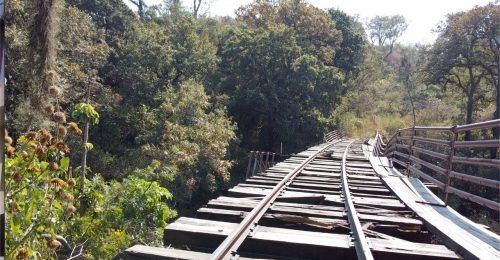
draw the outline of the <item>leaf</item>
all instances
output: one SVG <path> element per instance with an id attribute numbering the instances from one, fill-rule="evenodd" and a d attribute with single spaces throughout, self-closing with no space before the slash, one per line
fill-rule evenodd
<path id="1" fill-rule="evenodd" d="M 61 158 L 60 163 L 60 167 L 64 172 L 68 171 L 70 163 L 70 159 L 67 157 L 63 157 L 64 158 Z"/>
<path id="2" fill-rule="evenodd" d="M 88 151 L 89 149 L 89 151 L 93 149 L 94 147 L 92 143 L 87 142 L 87 143 L 84 144 L 84 146 Z"/>

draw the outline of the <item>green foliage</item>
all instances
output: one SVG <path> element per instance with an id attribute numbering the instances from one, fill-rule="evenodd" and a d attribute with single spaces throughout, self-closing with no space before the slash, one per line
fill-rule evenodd
<path id="1" fill-rule="evenodd" d="M 107 183 L 101 176 L 97 175 L 86 181 L 85 192 L 81 195 L 85 198 L 82 207 L 86 208 L 85 214 L 75 219 L 68 233 L 68 237 L 76 243 L 85 243 L 86 259 L 110 259 L 122 250 L 134 243 L 140 243 L 159 246 L 162 240 L 162 230 L 166 226 L 166 222 L 175 217 L 176 212 L 170 209 L 165 203 L 172 198 L 168 190 L 159 186 L 158 182 L 152 182 L 132 176 L 120 182 L 114 181 Z"/>
<path id="2" fill-rule="evenodd" d="M 497 117 L 500 116 L 498 108 L 500 100 L 498 80 L 498 69 L 500 63 L 498 59 L 499 51 L 498 39 L 494 40 L 500 29 L 500 6 L 492 4 L 481 7 L 477 7 L 467 12 L 449 15 L 446 21 L 438 29 L 440 34 L 429 53 L 429 58 L 426 68 L 426 79 L 428 83 L 438 84 L 445 89 L 451 88 L 456 89 L 465 100 L 462 104 L 462 108 L 466 115 L 463 122 L 468 124 L 473 122 L 477 113 L 485 108 L 494 98 L 493 92 L 496 92 Z"/>
<path id="3" fill-rule="evenodd" d="M 220 49 L 221 65 L 218 72 L 216 91 L 226 94 L 229 98 L 229 111 L 239 126 L 240 132 L 243 136 L 242 145 L 250 149 L 263 149 L 271 151 L 278 151 L 282 141 L 287 152 L 296 151 L 321 138 L 323 132 L 332 127 L 330 116 L 338 97 L 344 90 L 343 81 L 345 74 L 333 65 L 335 55 L 341 42 L 340 32 L 336 30 L 333 22 L 326 13 L 309 5 L 295 1 L 285 1 L 278 6 L 273 6 L 264 0 L 257 2 L 239 10 L 239 20 L 247 24 L 234 26 L 224 32 L 219 48 Z"/>
<path id="4" fill-rule="evenodd" d="M 18 138 L 16 150 L 7 157 L 5 162 L 6 182 L 6 203 L 7 207 L 6 232 L 6 245 L 7 257 L 13 258 L 22 253 L 22 248 L 29 249 L 29 257 L 34 257 L 46 259 L 55 258 L 56 254 L 54 248 L 49 247 L 49 243 L 40 235 L 49 234 L 55 239 L 55 235 L 67 232 L 69 223 L 74 216 L 73 205 L 73 200 L 75 192 L 72 185 L 67 182 L 72 177 L 68 175 L 69 159 L 64 151 L 66 146 L 62 143 L 50 141 L 50 133 L 44 130 Z M 13 148 L 7 150 L 13 151 Z"/>
<path id="5" fill-rule="evenodd" d="M 328 13 L 335 24 L 335 28 L 342 32 L 342 42 L 340 48 L 336 53 L 334 59 L 334 65 L 342 70 L 347 74 L 352 73 L 355 75 L 361 71 L 359 67 L 363 61 L 364 57 L 366 54 L 366 45 L 365 32 L 361 23 L 355 18 L 350 16 L 338 9 L 329 9 Z"/>
<path id="6" fill-rule="evenodd" d="M 161 99 L 165 101 L 157 108 L 151 110 L 144 108 L 138 112 L 143 119 L 139 123 L 144 127 L 135 139 L 139 147 L 134 153 L 134 157 L 148 161 L 155 160 L 150 168 L 159 175 L 149 175 L 150 179 L 160 180 L 174 192 L 177 201 L 188 202 L 191 198 L 193 192 L 212 193 L 222 188 L 229 180 L 229 169 L 232 164 L 226 157 L 228 144 L 235 138 L 235 125 L 227 119 L 225 110 L 221 108 L 210 108 L 209 98 L 205 93 L 202 85 L 190 81 L 181 85 L 178 90 L 172 89 L 160 94 Z"/>
<path id="7" fill-rule="evenodd" d="M 169 220 L 177 215 L 165 203 L 173 198 L 170 192 L 153 181 L 149 181 L 132 176 L 120 182 L 114 181 L 108 184 L 99 175 L 87 181 L 83 193 L 74 188 L 81 179 L 73 179 L 69 170 L 70 160 L 65 152 L 65 144 L 48 142 L 50 134 L 44 130 L 18 138 L 16 150 L 6 158 L 6 203 L 7 207 L 6 232 L 6 249 L 8 258 L 23 257 L 27 251 L 30 258 L 53 259 L 59 254 L 69 254 L 66 249 L 58 252 L 48 244 L 57 235 L 61 235 L 75 245 L 84 243 L 85 259 L 109 259 L 134 242 L 139 242 L 154 245 L 161 245 L 161 231 Z M 41 234 L 49 234 L 53 237 L 47 241 Z"/>
<path id="8" fill-rule="evenodd" d="M 99 126 L 89 133 L 96 148 L 89 158 L 94 169 L 104 173 L 106 177 L 118 178 L 135 169 L 147 167 L 154 159 L 161 164 L 155 171 L 159 174 L 149 179 L 159 181 L 173 192 L 175 200 L 182 203 L 189 203 L 194 193 L 204 197 L 222 189 L 229 180 L 229 169 L 232 164 L 227 157 L 227 147 L 235 138 L 234 132 L 235 126 L 229 119 L 223 105 L 212 105 L 210 98 L 198 82 L 206 82 L 208 77 L 214 72 L 218 63 L 215 46 L 209 40 L 208 36 L 199 34 L 197 21 L 190 16 L 177 12 L 175 19 L 167 14 L 161 14 L 152 21 L 134 24 L 124 35 L 125 42 L 116 48 L 104 73 L 103 80 L 113 86 L 113 90 L 121 96 L 121 101 L 102 108 Z"/>
<path id="9" fill-rule="evenodd" d="M 98 124 L 99 120 L 99 113 L 95 110 L 93 106 L 87 103 L 77 103 L 79 104 L 75 105 L 74 109 L 71 115 L 78 122 L 88 122 L 94 125 Z"/>
<path id="10" fill-rule="evenodd" d="M 99 78 L 94 70 L 101 68 L 106 61 L 110 51 L 109 47 L 103 40 L 103 34 L 95 28 L 86 14 L 73 7 L 60 7 L 57 13 L 64 19 L 64 23 L 59 23 L 59 29 L 55 37 L 55 50 L 57 54 L 56 66 L 50 71 L 45 71 L 35 78 L 30 76 L 34 68 L 32 61 L 31 51 L 28 44 L 30 36 L 28 32 L 29 24 L 25 21 L 32 16 L 35 9 L 29 9 L 17 1 L 8 2 L 13 5 L 7 33 L 7 37 L 10 43 L 7 49 L 7 65 L 6 76 L 9 80 L 6 90 L 11 98 L 7 99 L 9 125 L 21 133 L 41 127 L 48 128 L 54 126 L 42 109 L 49 104 L 58 103 L 61 110 L 87 99 L 89 88 L 95 96 L 91 96 L 99 105 L 108 104 L 116 100 L 115 96 L 111 93 L 108 88 L 99 83 Z M 48 95 L 39 77 L 50 79 L 50 83 L 60 91 L 59 95 Z"/>

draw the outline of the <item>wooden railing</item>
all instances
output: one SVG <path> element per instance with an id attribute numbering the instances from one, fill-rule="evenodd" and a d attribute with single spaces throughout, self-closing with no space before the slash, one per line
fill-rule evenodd
<path id="1" fill-rule="evenodd" d="M 323 141 L 326 142 L 331 142 L 335 140 L 338 140 L 343 138 L 343 133 L 337 130 L 332 130 L 334 131 L 329 132 L 324 135 Z"/>
<path id="2" fill-rule="evenodd" d="M 499 155 L 500 141 L 492 136 L 492 128 L 500 128 L 500 120 L 489 121 L 466 125 L 459 125 L 451 127 L 425 127 L 417 126 L 398 130 L 387 143 L 383 142 L 381 135 L 377 132 L 373 151 L 375 156 L 385 156 L 390 158 L 392 162 L 406 169 L 408 174 L 414 174 L 425 180 L 434 184 L 444 193 L 444 203 L 448 204 L 448 195 L 453 194 L 463 199 L 471 201 L 500 212 L 499 194 L 500 184 L 500 164 Z M 490 194 L 496 194 L 497 197 L 476 195 L 470 192 L 478 189 L 490 190 Z M 471 136 L 473 140 L 463 140 L 466 132 L 470 133 L 466 136 Z M 453 184 L 462 182 L 462 188 L 458 188 Z M 463 183 L 473 187 L 464 188 Z M 461 170 L 468 173 L 459 172 Z"/>
<path id="3" fill-rule="evenodd" d="M 250 151 L 249 155 L 249 159 L 246 174 L 246 178 L 250 177 L 256 174 L 256 173 L 263 172 L 269 168 L 275 165 L 275 157 L 278 156 L 274 153 L 268 152 L 254 151 Z"/>

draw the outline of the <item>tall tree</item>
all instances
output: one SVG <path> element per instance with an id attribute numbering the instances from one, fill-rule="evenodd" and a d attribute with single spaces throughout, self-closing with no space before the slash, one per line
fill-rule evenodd
<path id="1" fill-rule="evenodd" d="M 403 16 L 399 15 L 392 16 L 377 16 L 371 19 L 367 25 L 367 30 L 368 28 L 370 38 L 373 42 L 377 42 L 377 46 L 383 46 L 388 45 L 390 51 L 384 56 L 387 57 L 392 54 L 394 45 L 406 30 L 408 26 L 406 20 Z"/>
<path id="2" fill-rule="evenodd" d="M 327 13 L 301 1 L 281 1 L 279 5 L 275 5 L 270 1 L 260 0 L 237 10 L 238 20 L 247 26 L 234 26 L 225 33 L 221 40 L 220 50 L 221 60 L 218 76 L 218 90 L 229 96 L 229 111 L 238 124 L 240 132 L 243 136 L 242 145 L 250 149 L 264 149 L 278 152 L 282 141 L 287 152 L 296 151 L 320 139 L 326 129 L 332 127 L 330 118 L 335 102 L 344 90 L 344 72 L 335 66 L 335 58 L 342 42 L 341 32 L 337 30 L 334 23 Z"/>
<path id="3" fill-rule="evenodd" d="M 477 6 L 451 20 L 448 26 L 450 32 L 454 37 L 459 38 L 470 39 L 471 44 L 469 45 L 470 55 L 468 55 L 474 64 L 480 67 L 480 69 L 486 72 L 485 76 L 494 89 L 495 93 L 495 106 L 494 119 L 500 119 L 500 84 L 499 80 L 500 68 L 500 6 L 492 3 L 484 6 Z M 493 128 L 494 137 L 498 139 L 500 136 L 500 128 Z"/>
<path id="4" fill-rule="evenodd" d="M 289 0 L 281 1 L 279 5 L 273 5 L 269 0 L 259 0 L 247 6 L 239 8 L 237 12 L 239 20 L 244 22 L 253 28 L 269 28 L 277 26 L 285 26 L 293 30 L 296 41 L 298 45 L 303 51 L 316 57 L 324 64 L 330 66 L 334 66 L 334 58 L 342 42 L 342 33 L 335 27 L 335 23 L 331 20 L 327 13 L 302 1 Z"/>
<path id="5" fill-rule="evenodd" d="M 498 6 L 492 5 L 488 5 L 481 10 L 477 8 L 465 13 L 460 13 L 448 16 L 447 21 L 439 29 L 440 35 L 430 51 L 430 58 L 426 70 L 428 74 L 427 81 L 433 83 L 439 83 L 444 86 L 452 86 L 457 88 L 462 92 L 466 99 L 466 109 L 465 107 L 466 118 L 464 123 L 469 124 L 473 122 L 473 114 L 476 110 L 478 105 L 488 97 L 488 92 L 491 92 L 491 88 L 488 88 L 489 83 L 495 84 L 498 80 L 498 46 L 494 36 L 488 36 L 493 32 L 498 32 L 498 19 L 494 19 L 495 13 L 498 18 Z M 466 132 L 466 139 L 470 139 L 470 132 Z M 478 11 L 487 14 L 484 16 L 480 15 Z M 498 83 L 495 87 L 498 93 Z"/>
<path id="6" fill-rule="evenodd" d="M 328 13 L 335 24 L 336 29 L 341 31 L 342 35 L 342 42 L 339 49 L 336 53 L 334 59 L 334 65 L 344 71 L 348 75 L 351 73 L 355 75 L 359 72 L 359 67 L 363 61 L 365 54 L 366 45 L 365 32 L 361 23 L 354 17 L 348 15 L 342 11 L 337 9 L 329 9 Z"/>

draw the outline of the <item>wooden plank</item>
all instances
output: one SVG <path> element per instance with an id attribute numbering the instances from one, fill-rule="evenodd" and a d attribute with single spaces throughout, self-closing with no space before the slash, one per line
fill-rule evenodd
<path id="1" fill-rule="evenodd" d="M 155 260 L 164 259 L 179 259 L 183 260 L 200 259 L 210 259 L 210 253 L 205 253 L 192 251 L 180 250 L 168 248 L 151 247 L 147 246 L 140 245 L 136 245 L 132 247 L 125 250 L 115 257 L 114 256 L 113 260 L 132 260 L 151 259 Z"/>
<path id="2" fill-rule="evenodd" d="M 398 200 L 395 199 L 379 198 L 359 197 L 355 199 L 355 204 L 368 205 L 375 205 L 382 208 L 395 209 L 404 209 L 407 207 Z M 248 197 L 265 196 L 271 189 L 260 188 L 242 187 L 237 186 L 229 190 L 228 193 L 229 196 L 238 197 Z M 339 195 L 325 195 L 325 201 L 324 201 L 326 205 L 344 205 Z M 289 191 L 285 191 L 284 196 L 303 196 L 318 195 L 318 194 L 306 192 Z"/>
<path id="3" fill-rule="evenodd" d="M 141 245 L 136 245 L 132 247 L 125 250 L 115 257 L 114 256 L 113 260 L 142 260 L 146 259 L 151 260 L 168 260 L 172 259 L 187 260 L 206 260 L 210 259 L 211 255 L 210 253 L 184 250 L 169 248 L 154 247 Z M 251 257 L 253 258 L 245 257 L 240 257 L 237 259 L 246 260 L 270 260 L 276 258 L 268 257 Z"/>
<path id="4" fill-rule="evenodd" d="M 416 203 L 424 199 L 414 187 L 408 187 L 407 182 L 401 181 L 407 177 L 402 177 L 392 173 L 396 169 L 388 167 L 386 168 L 380 165 L 380 162 L 388 163 L 387 158 L 382 159 L 374 158 L 370 158 L 372 164 L 379 175 L 383 176 L 382 179 L 390 189 L 394 191 L 399 198 L 420 217 L 422 218 L 428 229 L 438 236 L 445 244 L 456 251 L 467 259 L 500 259 L 500 251 L 499 236 L 478 226 L 457 213 L 449 207 L 434 206 L 429 204 Z"/>
<path id="5" fill-rule="evenodd" d="M 329 206 L 323 207 L 319 206 L 299 207 L 300 204 L 282 203 L 277 203 L 269 209 L 269 213 L 288 214 L 294 214 L 300 216 L 305 216 L 310 217 L 344 219 L 345 215 L 343 212 L 343 208 L 339 207 L 333 207 Z M 359 217 L 364 222 L 369 222 L 387 224 L 399 224 L 401 228 L 407 228 L 415 230 L 419 230 L 421 225 L 423 224 L 420 220 L 397 215 L 390 212 L 378 212 L 379 216 L 374 214 L 365 209 L 360 209 Z M 207 205 L 207 207 L 241 211 L 247 212 L 253 209 L 257 205 L 255 202 L 247 201 L 223 200 L 212 200 Z"/>
<path id="6" fill-rule="evenodd" d="M 266 213 L 259 222 L 259 224 L 271 227 L 281 227 L 285 225 L 289 228 L 293 227 L 294 229 L 321 232 L 329 232 L 335 230 L 335 232 L 347 234 L 349 230 L 347 221 L 345 219 L 335 218 L 328 218 L 308 217 L 279 213 Z M 207 208 L 200 208 L 197 212 L 196 216 L 200 218 L 219 221 L 223 221 L 235 223 L 240 223 L 244 217 L 248 214 L 249 211 L 229 210 L 225 209 Z M 303 222 L 297 221 L 302 220 Z"/>
<path id="7" fill-rule="evenodd" d="M 296 203 L 292 201 L 280 200 L 274 203 L 274 206 L 292 207 L 294 211 L 300 211 L 306 209 L 311 209 L 327 211 L 339 211 L 339 212 L 344 210 L 343 206 L 322 205 L 311 203 L 307 204 L 301 203 Z M 216 199 L 210 200 L 207 205 L 214 207 L 214 205 L 222 206 L 223 208 L 227 203 L 227 206 L 236 205 L 240 207 L 246 207 L 250 209 L 254 208 L 257 204 L 258 200 L 243 198 L 237 198 L 221 196 Z M 396 210 L 378 208 L 377 206 L 359 205 L 358 207 L 360 212 L 366 214 L 400 215 L 411 215 L 413 211 L 397 209 L 399 210 Z"/>
<path id="8" fill-rule="evenodd" d="M 240 247 L 241 253 L 248 252 L 273 255 L 278 251 L 283 256 L 311 259 L 330 259 L 334 256 L 340 259 L 355 259 L 355 254 L 348 235 L 324 233 L 261 226 L 257 226 L 254 232 Z M 171 244 L 175 246 L 189 245 L 193 248 L 197 247 L 204 248 L 214 248 L 238 225 L 233 223 L 186 218 L 180 218 L 165 229 L 164 236 L 165 244 Z M 425 244 L 383 239 L 371 238 L 372 252 L 382 259 L 399 259 L 403 257 L 407 259 L 457 259 L 456 255 L 445 247 L 440 245 Z"/>
<path id="9" fill-rule="evenodd" d="M 315 194 L 330 195 L 340 195 L 341 191 L 339 186 L 332 186 L 328 188 L 320 187 L 306 188 L 306 185 L 296 185 L 295 186 L 293 182 L 287 187 L 286 191 L 297 192 L 306 192 Z M 397 198 L 385 189 L 377 189 L 367 188 L 352 186 L 352 193 L 360 197 L 374 198 L 391 199 Z M 251 189 L 259 189 L 264 192 L 268 192 L 275 186 L 271 185 L 266 185 L 247 183 L 242 183 L 228 191 L 229 195 L 238 197 L 237 191 L 240 189 L 250 188 Z"/>
<path id="10" fill-rule="evenodd" d="M 322 184 L 323 183 L 340 183 L 339 176 L 333 177 L 318 177 L 298 175 L 293 181 L 298 181 L 302 182 Z M 382 187 L 386 187 L 385 186 L 378 177 L 374 176 L 376 178 L 363 178 L 366 176 L 361 176 L 361 178 L 355 178 L 356 176 L 352 174 L 352 180 L 350 180 L 350 184 L 363 185 L 370 185 Z M 284 176 L 262 175 L 256 175 L 247 179 L 246 182 L 250 182 L 254 180 L 273 181 L 277 184 Z"/>

